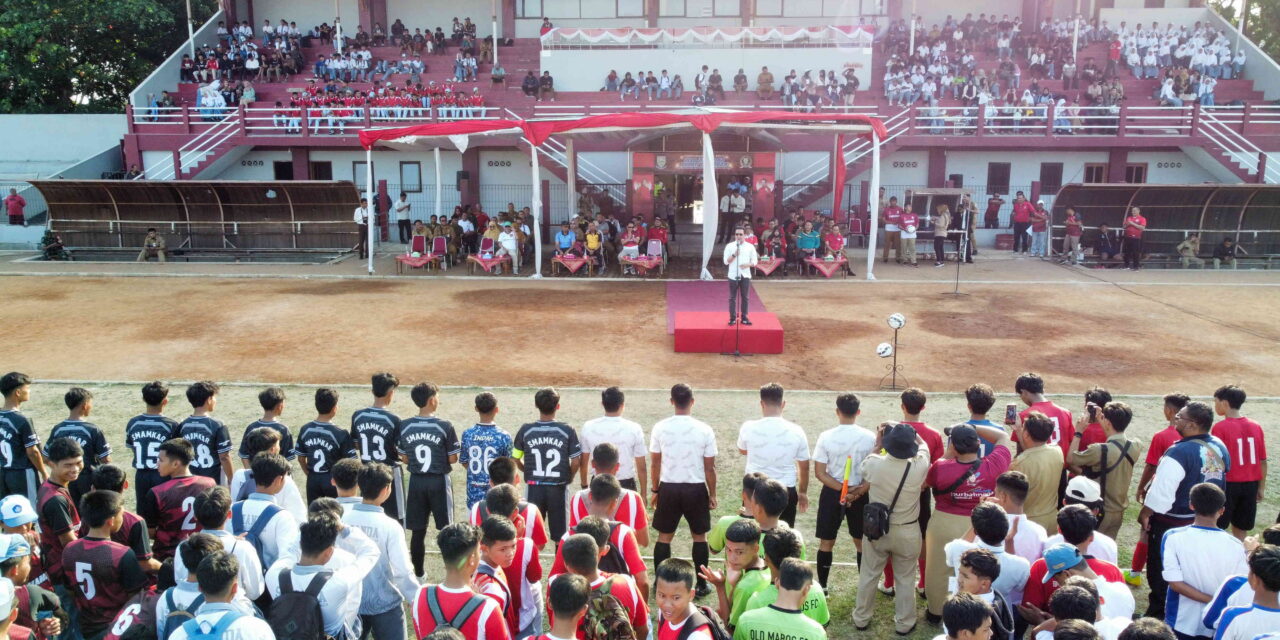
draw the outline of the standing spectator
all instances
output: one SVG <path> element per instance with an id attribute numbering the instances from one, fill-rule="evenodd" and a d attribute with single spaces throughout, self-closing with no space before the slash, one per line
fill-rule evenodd
<path id="1" fill-rule="evenodd" d="M 1257 505 L 1264 498 L 1268 466 L 1264 431 L 1257 422 L 1242 415 L 1240 410 L 1247 397 L 1245 390 L 1237 385 L 1225 385 L 1214 392 L 1214 412 L 1224 418 L 1212 426 L 1212 434 L 1226 445 L 1231 464 L 1225 478 L 1226 503 L 1224 513 L 1216 525 L 1224 530 L 1230 525 L 1232 533 L 1241 540 L 1254 528 Z"/>
<path id="2" fill-rule="evenodd" d="M 561 543 L 560 550 L 567 572 L 584 577 L 590 585 L 592 590 L 598 590 L 615 598 L 623 613 L 629 616 L 628 624 L 632 633 L 628 636 L 624 634 L 605 636 L 622 640 L 640 640 L 648 637 L 649 615 L 647 602 L 640 592 L 631 576 L 623 574 L 610 574 L 599 569 L 600 547 L 592 536 L 584 533 L 571 535 Z M 580 627 L 579 638 L 584 637 Z"/>
<path id="3" fill-rule="evenodd" d="M 26 200 L 22 196 L 18 194 L 16 188 L 10 188 L 8 196 L 3 200 L 9 219 L 9 224 L 26 226 L 26 221 L 24 209 L 27 204 Z"/>
<path id="4" fill-rule="evenodd" d="M 280 454 L 258 454 L 251 464 L 256 489 L 247 498 L 232 505 L 229 530 L 236 536 L 248 536 L 248 542 L 259 552 L 263 567 L 269 567 L 280 560 L 297 560 L 299 547 L 298 528 L 299 523 L 290 512 L 277 506 L 278 496 L 289 479 L 289 464 Z"/>
<path id="5" fill-rule="evenodd" d="M 895 262 L 902 263 L 901 233 L 899 223 L 904 210 L 898 204 L 897 196 L 889 198 L 888 206 L 882 208 L 884 223 L 884 242 L 882 261 L 887 263 L 891 249 L 895 252 Z"/>
<path id="6" fill-rule="evenodd" d="M 1013 548 L 1013 553 L 1032 562 L 1042 557 L 1044 542 L 1047 538 L 1047 531 L 1040 525 L 1028 519 L 1024 512 L 1024 504 L 1029 491 L 1029 484 L 1025 474 L 1018 471 L 1008 471 L 997 478 L 995 491 L 991 500 L 1003 508 L 1009 523 Z"/>
<path id="7" fill-rule="evenodd" d="M 638 492 L 621 487 L 617 501 L 602 517 L 625 524 L 634 531 L 639 545 L 647 547 L 649 542 L 649 526 L 646 502 Z M 590 461 L 595 476 L 607 475 L 611 476 L 619 470 L 619 454 L 616 446 L 607 442 L 595 446 Z M 597 498 L 589 486 L 573 495 L 570 505 L 569 527 L 573 528 L 579 521 L 589 516 L 591 511 L 591 506 Z"/>
<path id="8" fill-rule="evenodd" d="M 970 419 L 963 423 L 977 427 L 984 426 L 1008 431 L 1004 427 L 988 419 L 988 414 L 995 402 L 995 392 L 990 386 L 984 383 L 978 383 L 970 386 L 965 392 L 966 404 L 970 412 Z M 982 440 L 980 443 L 982 448 L 981 455 L 985 456 L 991 453 L 995 447 L 993 443 Z"/>
<path id="9" fill-rule="evenodd" d="M 399 455 L 394 450 L 400 439 L 401 419 L 388 409 L 391 404 L 399 382 L 396 376 L 389 372 L 381 372 L 371 375 L 371 389 L 374 399 L 372 406 L 355 411 L 350 418 L 351 442 L 357 446 L 361 461 L 367 463 L 380 463 L 388 465 L 392 474 L 393 490 L 390 499 L 382 503 L 387 515 L 404 524 L 405 498 Z"/>
<path id="10" fill-rule="evenodd" d="M 377 566 L 382 554 L 377 545 L 358 527 L 346 526 L 332 513 L 313 513 L 307 522 L 300 525 L 294 535 L 298 537 L 300 554 L 297 560 L 286 558 L 274 564 L 267 572 L 266 583 L 273 600 L 278 600 L 282 594 L 307 591 L 315 580 L 320 582 L 317 599 L 323 620 L 325 634 L 334 638 L 359 638 L 361 626 L 358 613 L 362 603 L 361 593 L 364 579 Z M 277 635 L 284 635 L 281 628 L 272 626 Z M 336 547 L 340 539 L 342 548 Z M 275 624 L 282 622 L 272 619 Z"/>
<path id="11" fill-rule="evenodd" d="M 77 539 L 80 522 L 77 505 L 71 501 L 67 487 L 76 480 L 81 470 L 83 452 L 75 441 L 68 437 L 50 443 L 46 457 L 49 462 L 50 471 L 48 477 L 39 488 L 36 505 L 40 534 L 42 565 L 62 604 L 63 609 L 71 613 L 71 628 L 78 628 L 79 608 L 74 606 L 73 587 L 76 581 L 74 570 L 71 577 L 67 578 L 63 559 L 64 549 Z"/>
<path id="12" fill-rule="evenodd" d="M 399 232 L 400 242 L 404 244 L 409 244 L 411 228 L 410 215 L 411 205 L 407 199 L 407 193 L 402 192 L 399 199 L 393 206 Z"/>
<path id="13" fill-rule="evenodd" d="M 989 640 L 993 637 L 995 614 L 992 606 L 979 597 L 966 592 L 959 592 L 949 597 L 943 609 L 943 633 L 934 640 Z"/>
<path id="14" fill-rule="evenodd" d="M 876 580 L 891 561 L 896 578 L 905 587 L 895 590 L 894 628 L 901 635 L 909 634 L 915 629 L 917 618 L 915 595 L 909 587 L 917 581 L 917 562 L 920 555 L 922 539 L 919 525 L 920 507 L 919 497 L 929 468 L 929 452 L 920 436 L 906 424 L 882 423 L 878 429 L 874 452 L 884 449 L 885 453 L 869 455 L 862 465 L 863 484 L 852 490 L 857 498 L 867 493 L 869 502 L 887 506 L 889 510 L 888 531 L 884 536 L 864 542 L 863 557 L 865 564 L 859 566 L 859 577 L 853 621 L 858 631 L 866 631 L 875 610 Z"/>
<path id="15" fill-rule="evenodd" d="M 1207 481 L 1225 489 L 1225 474 L 1229 470 L 1230 458 L 1224 443 L 1210 434 L 1214 413 L 1212 407 L 1202 402 L 1194 401 L 1186 404 L 1174 417 L 1174 424 L 1182 438 L 1167 450 L 1159 462 L 1148 488 L 1144 505 L 1137 519 L 1146 535 L 1148 546 L 1146 573 L 1150 590 L 1146 616 L 1164 620 L 1168 584 L 1164 576 L 1162 542 L 1167 531 L 1192 524 L 1196 515 L 1189 501 L 1190 488 Z"/>
<path id="16" fill-rule="evenodd" d="M 1254 549 L 1248 556 L 1249 574 L 1246 579 L 1253 592 L 1252 602 L 1248 605 L 1228 609 L 1222 616 L 1214 637 L 1223 640 L 1250 640 L 1280 628 L 1280 599 L 1277 594 L 1280 590 L 1280 547 L 1264 544 Z"/>
<path id="17" fill-rule="evenodd" d="M 1039 199 L 1031 213 L 1031 228 L 1032 236 L 1031 257 L 1046 258 L 1050 256 L 1050 212 L 1046 210 L 1044 201 Z"/>
<path id="18" fill-rule="evenodd" d="M 1005 202 L 998 194 L 993 194 L 988 198 L 987 208 L 984 213 L 984 228 L 989 229 L 995 229 L 999 227 L 999 212 Z"/>
<path id="19" fill-rule="evenodd" d="M 1048 443 L 1060 447 L 1065 460 L 1075 439 L 1075 428 L 1070 411 L 1057 405 L 1046 398 L 1043 379 L 1038 373 L 1028 372 L 1019 376 L 1015 383 L 1015 390 L 1024 404 L 1029 406 L 1018 415 L 1018 420 L 1025 420 L 1031 412 L 1037 411 L 1045 415 L 1052 424 L 1052 431 Z"/>
<path id="20" fill-rule="evenodd" d="M 911 203 L 907 203 L 899 217 L 898 227 L 900 227 L 899 238 L 900 243 L 899 262 L 903 264 L 909 264 L 913 267 L 918 267 L 916 248 L 916 242 L 918 231 L 919 217 L 913 210 Z"/>
<path id="21" fill-rule="evenodd" d="M 201 561 L 196 572 L 199 590 L 205 601 L 192 619 L 186 621 L 174 631 L 169 640 L 186 640 L 203 637 L 221 631 L 223 638 L 270 638 L 274 632 L 265 621 L 253 616 L 242 614 L 233 603 L 238 591 L 238 579 L 241 569 L 236 557 L 226 552 L 215 551 Z"/>
<path id="22" fill-rule="evenodd" d="M 825 640 L 828 636 L 823 626 L 806 615 L 813 578 L 813 571 L 799 558 L 785 558 L 777 570 L 776 587 L 777 599 L 769 606 L 748 611 L 742 614 L 734 631 L 734 640 L 747 640 L 752 638 L 777 637 L 793 638 L 797 640 Z"/>
<path id="23" fill-rule="evenodd" d="M 579 436 L 583 453 L 580 467 L 580 483 L 585 490 L 588 480 L 588 469 L 592 453 L 598 445 L 609 443 L 616 447 L 618 455 L 618 469 L 615 475 L 624 489 L 639 491 L 646 504 L 648 499 L 647 466 L 646 462 L 647 452 L 643 429 L 638 423 L 622 417 L 625 406 L 625 394 L 616 386 L 605 389 L 600 396 L 605 416 L 584 422 Z"/>
<path id="24" fill-rule="evenodd" d="M 437 547 L 441 554 L 446 575 L 439 584 L 425 585 L 416 593 L 412 608 L 414 630 L 418 638 L 425 638 L 440 627 L 455 627 L 469 638 L 484 638 L 488 640 L 511 640 L 503 613 L 491 599 L 474 592 L 472 585 L 480 563 L 479 546 L 481 534 L 479 527 L 463 522 L 456 522 L 443 529 L 437 536 Z M 465 610 L 471 613 L 465 616 L 458 615 Z"/>
<path id="25" fill-rule="evenodd" d="M 948 587 L 952 593 L 962 589 L 958 582 L 964 579 L 962 569 L 964 556 L 971 550 L 982 549 L 991 553 L 999 568 L 999 575 L 992 577 L 991 588 L 1003 595 L 1010 606 L 1015 608 L 1022 602 L 1022 596 L 1030 571 L 1029 561 L 1005 549 L 1010 527 L 1007 515 L 996 503 L 988 501 L 977 504 L 970 516 L 971 529 L 965 535 L 945 544 L 946 565 L 955 571 Z M 1011 625 L 1007 631 L 1013 632 L 1015 626 Z"/>
<path id="26" fill-rule="evenodd" d="M 1012 217 L 1013 227 L 1013 252 L 1026 254 L 1030 248 L 1028 231 L 1030 227 L 1031 219 L 1034 208 L 1032 204 L 1026 200 L 1024 192 L 1017 190 L 1015 198 Z"/>
<path id="27" fill-rule="evenodd" d="M 1049 442 L 1053 432 L 1053 423 L 1040 411 L 1032 411 L 1015 427 L 1014 432 L 1022 450 L 1010 465 L 1010 470 L 1023 472 L 1028 477 L 1029 491 L 1025 507 L 1029 519 L 1049 530 L 1056 526 L 1056 514 L 1058 510 L 1060 485 L 1064 470 L 1064 460 L 1062 450 Z"/>
<path id="28" fill-rule="evenodd" d="M 1163 397 L 1163 411 L 1167 427 L 1153 436 L 1144 461 L 1144 469 L 1138 483 L 1135 500 L 1140 504 L 1144 503 L 1148 489 L 1160 460 L 1169 447 L 1178 442 L 1181 437 L 1174 423 L 1174 416 L 1191 400 L 1184 393 L 1169 393 Z M 1132 561 L 1132 570 L 1127 579 L 1133 578 L 1140 582 L 1140 576 L 1145 568 L 1148 549 L 1145 535 L 1140 535 L 1136 544 Z"/>
<path id="29" fill-rule="evenodd" d="M 783 387 L 775 382 L 760 387 L 760 405 L 762 418 L 745 422 L 740 429 L 737 444 L 740 453 L 746 457 L 746 473 L 760 472 L 782 483 L 788 490 L 788 505 L 779 518 L 793 528 L 797 509 L 803 513 L 808 510 L 809 452 L 807 436 L 801 427 L 784 419 L 782 415 L 785 405 Z"/>
<path id="30" fill-rule="evenodd" d="M 1123 402 L 1109 402 L 1101 407 L 1091 403 L 1088 408 L 1091 415 L 1096 416 L 1106 438 L 1104 442 L 1089 445 L 1084 451 L 1072 450 L 1068 456 L 1068 461 L 1074 473 L 1081 474 L 1097 479 L 1103 499 L 1103 514 L 1097 529 L 1110 538 L 1116 538 L 1128 504 L 1128 493 L 1136 460 L 1141 457 L 1145 445 L 1141 441 L 1127 437 L 1125 431 L 1133 417 L 1131 408 Z M 1076 438 L 1082 434 L 1077 431 Z"/>
<path id="31" fill-rule="evenodd" d="M 555 419 L 560 406 L 560 396 L 554 388 L 542 388 L 535 395 L 535 405 L 539 413 L 539 420 L 521 426 L 513 440 L 512 455 L 521 469 L 527 473 L 527 501 L 537 507 L 548 521 L 551 538 L 556 541 L 563 537 L 567 529 L 568 505 L 568 485 L 577 474 L 581 459 L 581 447 L 576 431 L 568 425 Z"/>
<path id="32" fill-rule="evenodd" d="M 658 536 L 653 553 L 655 565 L 659 565 L 671 555 L 671 545 L 677 526 L 682 518 L 688 523 L 692 540 L 692 555 L 699 570 L 708 565 L 710 552 L 706 534 L 711 529 L 710 512 L 717 507 L 715 462 L 717 454 L 716 437 L 710 426 L 692 417 L 693 391 L 687 384 L 679 383 L 671 387 L 670 400 L 675 414 L 656 423 L 650 433 L 651 477 L 650 493 L 656 502 L 652 525 Z M 699 593 L 710 593 L 705 581 L 700 575 L 698 589 Z"/>
<path id="33" fill-rule="evenodd" d="M 367 198 L 361 198 L 359 206 L 354 210 L 353 219 L 357 227 L 358 241 L 358 258 L 363 259 L 367 258 L 368 244 L 368 226 L 370 217 Z"/>
<path id="34" fill-rule="evenodd" d="M 858 567 L 862 564 L 863 520 L 867 499 L 865 495 L 854 501 L 846 495 L 842 501 L 841 495 L 843 486 L 856 486 L 862 483 L 861 469 L 863 460 L 871 453 L 876 437 L 871 431 L 855 423 L 860 413 L 860 399 L 852 393 L 842 393 L 836 399 L 837 426 L 822 433 L 815 444 L 812 457 L 815 477 L 822 486 L 819 498 L 816 536 L 820 542 L 817 557 L 817 571 L 819 584 L 826 590 L 833 559 L 833 550 L 842 522 L 847 523 L 847 529 L 855 545 Z"/>
<path id="35" fill-rule="evenodd" d="M 1080 264 L 1081 260 L 1078 256 L 1081 250 L 1080 242 L 1083 232 L 1083 225 L 1074 209 L 1069 206 L 1066 211 L 1063 251 L 1063 257 L 1060 261 L 1061 264 Z"/>
<path id="36" fill-rule="evenodd" d="M 1141 215 L 1139 207 L 1132 207 L 1124 222 L 1123 253 L 1124 263 L 1127 268 L 1136 271 L 1140 271 L 1143 247 L 1142 237 L 1147 225 L 1147 219 Z"/>
<path id="37" fill-rule="evenodd" d="M 412 601 L 420 586 L 411 572 L 411 563 L 401 523 L 384 513 L 381 504 L 390 498 L 393 487 L 392 473 L 389 467 L 380 463 L 372 463 L 364 466 L 359 475 L 359 482 L 362 503 L 355 506 L 342 517 L 343 524 L 362 530 L 375 544 L 381 552 L 373 568 L 364 579 L 359 609 L 363 632 L 380 640 L 403 640 L 405 627 L 403 603 Z"/>
<path id="38" fill-rule="evenodd" d="M 1208 637 L 1212 632 L 1203 623 L 1203 606 L 1211 601 L 1213 592 L 1230 576 L 1249 572 L 1244 548 L 1240 541 L 1217 527 L 1216 523 L 1224 512 L 1226 495 L 1220 486 L 1206 482 L 1195 485 L 1189 490 L 1189 501 L 1194 514 L 1194 524 L 1173 529 L 1164 534 L 1161 547 L 1163 558 L 1163 577 L 1176 595 L 1171 597 L 1164 621 L 1172 627 L 1179 638 Z M 1221 630 L 1216 637 L 1222 638 Z"/>

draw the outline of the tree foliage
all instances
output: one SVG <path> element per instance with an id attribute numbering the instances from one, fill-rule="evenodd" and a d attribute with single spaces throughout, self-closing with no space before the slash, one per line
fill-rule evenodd
<path id="1" fill-rule="evenodd" d="M 0 13 L 0 113 L 98 113 L 123 111 L 129 93 L 187 39 L 185 0 L 3 0 L 4 9 Z M 217 0 L 192 0 L 193 21 L 199 26 L 217 10 Z"/>
<path id="2" fill-rule="evenodd" d="M 1244 0 L 1248 13 L 1244 33 L 1245 37 L 1253 42 L 1272 59 L 1280 59 L 1280 0 Z M 1235 27 L 1238 23 L 1239 10 L 1236 5 L 1224 0 L 1211 0 L 1210 6 Z"/>

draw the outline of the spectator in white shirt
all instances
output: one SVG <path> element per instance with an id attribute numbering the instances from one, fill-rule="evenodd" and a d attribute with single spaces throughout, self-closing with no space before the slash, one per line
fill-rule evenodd
<path id="1" fill-rule="evenodd" d="M 1163 576 L 1168 583 L 1169 599 L 1167 615 L 1173 617 L 1173 630 L 1181 636 L 1209 636 L 1214 634 L 1204 625 L 1203 607 L 1211 600 L 1213 592 L 1230 576 L 1249 572 L 1242 543 L 1229 533 L 1217 528 L 1216 521 L 1223 514 L 1226 497 L 1222 489 L 1210 482 L 1196 484 L 1190 491 L 1190 504 L 1195 514 L 1193 524 L 1169 530 L 1165 533 L 1162 544 Z"/>
<path id="2" fill-rule="evenodd" d="M 747 421 L 741 426 L 737 442 L 738 452 L 747 457 L 745 473 L 760 472 L 788 487 L 789 503 L 779 518 L 793 527 L 797 510 L 805 513 L 808 508 L 807 490 L 810 458 L 806 433 L 801 427 L 784 419 L 782 415 L 785 405 L 783 387 L 775 382 L 760 387 L 760 406 L 763 417 L 757 420 Z"/>
<path id="3" fill-rule="evenodd" d="M 245 447 L 249 458 L 242 458 L 246 463 L 260 453 L 280 454 L 280 433 L 271 427 L 264 426 L 253 429 L 245 437 Z M 272 498 L 275 504 L 287 510 L 297 522 L 305 521 L 307 512 L 306 504 L 298 488 L 291 475 L 286 475 L 283 489 Z M 253 474 L 250 468 L 236 470 L 230 485 L 232 501 L 240 501 L 246 499 L 256 486 L 253 479 Z"/>
<path id="4" fill-rule="evenodd" d="M 413 601 L 420 585 L 414 577 L 403 529 L 398 521 L 386 515 L 381 505 L 390 497 L 392 489 L 392 470 L 382 463 L 370 463 L 362 468 L 358 480 L 363 502 L 356 505 L 341 519 L 345 524 L 361 531 L 377 545 L 382 554 L 364 580 L 359 605 L 359 613 L 362 627 L 379 640 L 403 640 L 405 636 L 404 603 Z"/>
<path id="5" fill-rule="evenodd" d="M 1030 562 L 1020 556 L 1005 551 L 1005 542 L 1010 526 L 1005 512 L 995 503 L 985 502 L 977 505 L 971 514 L 971 529 L 961 538 L 953 540 L 945 545 L 944 550 L 947 566 L 956 570 L 949 580 L 948 593 L 959 591 L 955 581 L 959 578 L 960 558 L 965 551 L 975 548 L 985 549 L 994 554 L 1000 565 L 999 576 L 992 582 L 992 588 L 1004 595 L 1010 606 L 1015 609 L 1022 601 L 1024 589 L 1030 573 Z"/>
<path id="6" fill-rule="evenodd" d="M 256 490 L 243 501 L 237 502 L 232 508 L 231 532 L 238 536 L 244 535 L 254 529 L 259 517 L 268 519 L 257 536 L 262 550 L 262 564 L 269 567 L 280 559 L 296 559 L 298 555 L 298 522 L 290 512 L 277 504 L 278 496 L 291 480 L 288 463 L 280 454 L 260 454 L 250 463 Z"/>
<path id="7" fill-rule="evenodd" d="M 178 546 L 174 561 L 174 567 L 181 565 L 186 576 L 174 586 L 160 593 L 155 605 L 155 620 L 159 621 L 161 629 L 170 612 L 180 609 L 186 610 L 191 613 L 198 613 L 200 606 L 191 606 L 201 594 L 198 584 L 198 567 L 205 558 L 216 553 L 229 553 L 217 537 L 207 530 L 192 535 Z M 236 610 L 245 615 L 254 615 L 256 610 L 253 604 L 239 588 L 230 603 Z M 261 584 L 261 570 L 256 573 L 257 582 Z M 245 572 L 241 570 L 241 578 Z"/>
<path id="8" fill-rule="evenodd" d="M 692 417 L 693 391 L 688 385 L 681 383 L 672 386 L 670 399 L 675 414 L 655 424 L 650 434 L 651 470 L 651 494 L 656 502 L 652 527 L 659 533 L 654 549 L 654 563 L 659 565 L 671 555 L 670 544 L 681 518 L 687 520 L 693 543 L 692 555 L 696 566 L 707 566 L 710 553 L 705 534 L 711 529 L 710 512 L 717 507 L 715 462 L 717 451 L 715 434 L 710 426 Z M 698 591 L 704 594 L 711 593 L 705 581 L 700 579 Z"/>
<path id="9" fill-rule="evenodd" d="M 224 552 L 215 552 L 200 562 L 197 572 L 198 587 L 205 598 L 205 603 L 194 618 L 187 621 L 170 636 L 169 640 L 186 640 L 195 635 L 207 634 L 220 629 L 219 640 L 260 640 L 274 637 L 274 632 L 266 622 L 251 615 L 242 614 L 232 603 L 238 591 L 237 577 L 241 571 L 236 557 Z"/>
<path id="10" fill-rule="evenodd" d="M 357 528 L 346 526 L 330 513 L 313 513 L 310 519 L 299 528 L 301 557 L 296 563 L 290 558 L 283 559 L 272 566 L 267 575 L 268 591 L 277 599 L 287 586 L 292 591 L 305 591 L 313 580 L 324 580 L 318 599 L 324 621 L 326 634 L 334 638 L 360 638 L 361 624 L 357 614 L 363 598 L 351 596 L 377 564 L 381 554 L 376 544 Z M 334 547 L 341 541 L 355 549 L 354 553 Z"/>
<path id="11" fill-rule="evenodd" d="M 370 218 L 367 198 L 361 198 L 359 207 L 354 210 L 353 219 L 357 226 L 358 238 L 358 253 L 360 260 L 366 257 L 368 234 L 368 223 Z"/>
<path id="12" fill-rule="evenodd" d="M 1064 541 L 1075 544 L 1089 537 L 1089 542 L 1086 552 L 1090 556 L 1118 565 L 1117 545 L 1114 539 L 1095 529 L 1099 521 L 1097 515 L 1102 503 L 1101 490 L 1097 482 L 1082 476 L 1073 477 L 1065 490 L 1066 505 L 1056 516 L 1059 533 L 1046 539 L 1044 543 L 1045 548 Z"/>
<path id="13" fill-rule="evenodd" d="M 236 602 L 247 611 L 252 611 L 249 601 L 259 599 L 265 590 L 263 578 L 265 569 L 252 545 L 233 535 L 224 528 L 230 514 L 232 502 L 230 495 L 225 487 L 211 487 L 197 496 L 193 505 L 196 521 L 205 532 L 211 535 L 221 544 L 222 548 L 236 557 L 240 570 Z M 190 572 L 181 558 L 185 541 L 177 546 L 173 567 L 175 582 L 180 585 L 187 580 Z"/>
<path id="14" fill-rule="evenodd" d="M 583 489 L 587 488 L 591 452 L 601 443 L 609 443 L 618 448 L 619 468 L 615 475 L 623 487 L 632 491 L 640 491 L 647 504 L 647 469 L 646 458 L 647 452 L 643 429 L 638 423 L 622 417 L 625 406 L 625 394 L 617 387 L 609 387 L 602 392 L 601 401 L 605 416 L 586 421 L 578 433 L 583 451 L 580 466 L 580 483 Z"/>
<path id="15" fill-rule="evenodd" d="M 1041 558 L 1048 534 L 1042 526 L 1028 519 L 1024 510 L 1024 505 L 1029 489 L 1029 483 L 1026 475 L 1018 471 L 1008 471 L 998 476 L 993 496 L 994 502 L 1003 508 L 1009 521 L 1013 544 L 1014 553 L 1032 563 Z"/>

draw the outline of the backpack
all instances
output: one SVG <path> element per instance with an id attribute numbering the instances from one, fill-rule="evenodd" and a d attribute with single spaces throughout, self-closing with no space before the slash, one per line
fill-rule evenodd
<path id="1" fill-rule="evenodd" d="M 587 612 L 582 622 L 585 640 L 637 640 L 627 610 L 611 591 L 616 577 L 609 577 L 598 588 L 592 589 L 588 603 Z"/>
<path id="2" fill-rule="evenodd" d="M 625 557 L 620 549 L 616 548 L 612 543 L 615 534 L 621 523 L 616 521 L 610 521 L 609 539 L 609 550 L 603 558 L 601 558 L 598 567 L 599 571 L 614 574 L 621 574 L 632 575 L 627 563 Z M 572 528 L 571 533 L 577 533 L 576 525 Z"/>
<path id="3" fill-rule="evenodd" d="M 243 501 L 232 504 L 232 532 L 236 535 L 245 534 L 245 540 L 252 545 L 259 558 L 263 560 L 264 576 L 267 566 L 263 552 L 263 542 L 260 535 L 272 518 L 283 510 L 274 504 L 267 504 L 258 517 L 253 526 L 246 531 L 244 524 L 244 513 L 243 508 L 245 503 Z"/>
<path id="4" fill-rule="evenodd" d="M 194 618 L 183 623 L 182 627 L 186 633 L 188 640 L 220 640 L 235 621 L 242 617 L 243 614 L 235 611 L 227 611 L 211 629 L 208 633 L 204 632 L 197 621 Z"/>
<path id="5" fill-rule="evenodd" d="M 315 573 L 310 583 L 304 591 L 295 591 L 292 582 L 292 571 L 282 571 L 279 575 L 280 595 L 273 600 L 267 619 L 268 623 L 278 640 L 325 640 L 327 636 L 318 596 L 333 574 L 332 570 Z"/>
<path id="6" fill-rule="evenodd" d="M 701 605 L 696 605 L 694 613 L 688 618 L 677 636 L 677 640 L 686 640 L 699 628 L 706 624 L 713 640 L 732 640 L 732 635 L 727 630 L 719 615 L 711 608 Z"/>
<path id="7" fill-rule="evenodd" d="M 502 612 L 505 616 L 512 606 L 512 595 L 509 586 L 504 582 L 496 578 L 496 573 L 494 568 L 486 564 L 480 564 L 477 569 L 477 573 L 482 574 L 494 579 L 497 584 L 502 587 L 505 592 L 505 601 L 504 608 Z"/>
<path id="8" fill-rule="evenodd" d="M 485 602 L 486 597 L 476 594 L 471 596 L 461 609 L 450 619 L 446 621 L 439 603 L 438 592 L 438 586 L 432 585 L 425 588 L 422 592 L 425 598 L 431 618 L 436 622 L 436 628 L 445 627 L 452 628 L 460 631 L 473 614 L 479 610 Z"/>
<path id="9" fill-rule="evenodd" d="M 166 590 L 163 596 L 168 609 L 168 614 L 158 630 L 159 631 L 158 640 L 168 640 L 177 629 L 188 621 L 194 620 L 196 612 L 205 601 L 204 594 L 199 594 L 186 608 L 178 607 L 174 600 L 175 587 Z"/>
<path id="10" fill-rule="evenodd" d="M 904 468 L 903 474 L 890 505 L 877 502 L 871 502 L 864 508 L 864 539 L 872 541 L 877 540 L 888 534 L 890 523 L 890 517 L 901 493 L 911 466 L 909 460 Z"/>

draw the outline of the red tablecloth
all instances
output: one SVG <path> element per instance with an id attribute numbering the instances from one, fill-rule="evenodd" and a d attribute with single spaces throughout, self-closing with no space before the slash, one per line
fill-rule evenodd
<path id="1" fill-rule="evenodd" d="M 625 256 L 620 260 L 623 264 L 636 267 L 640 269 L 646 273 L 650 270 L 663 264 L 661 256 L 639 256 L 634 258 Z"/>
<path id="2" fill-rule="evenodd" d="M 590 262 L 590 258 L 572 256 L 560 255 L 553 257 L 552 262 L 557 263 L 568 269 L 570 273 L 574 273 Z"/>
<path id="3" fill-rule="evenodd" d="M 505 256 L 489 258 L 485 258 L 475 255 L 469 255 L 467 259 L 471 266 L 471 271 L 474 272 L 474 266 L 478 264 L 487 272 L 491 273 L 492 269 L 505 263 L 511 263 L 511 256 Z"/>
<path id="4" fill-rule="evenodd" d="M 395 257 L 398 263 L 398 271 L 402 269 L 404 265 L 413 268 L 422 268 L 434 262 L 438 262 L 442 256 L 429 254 L 424 254 L 419 257 L 414 257 L 410 255 L 402 254 Z"/>
<path id="5" fill-rule="evenodd" d="M 771 274 L 785 263 L 784 259 L 778 258 L 770 259 L 762 257 L 754 268 L 756 271 L 766 276 Z"/>
<path id="6" fill-rule="evenodd" d="M 829 261 L 818 258 L 805 258 L 805 262 L 823 273 L 828 279 L 837 271 L 843 269 L 847 263 L 847 259 L 842 256 L 834 260 Z"/>

